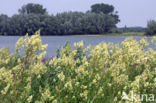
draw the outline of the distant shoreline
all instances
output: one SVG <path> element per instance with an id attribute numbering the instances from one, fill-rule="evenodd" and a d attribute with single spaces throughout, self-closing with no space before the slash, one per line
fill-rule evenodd
<path id="1" fill-rule="evenodd" d="M 59 37 L 64 36 L 140 36 L 151 37 L 153 36 L 148 36 L 144 34 L 146 33 L 142 32 L 127 32 L 125 33 L 114 33 L 100 34 L 75 34 L 61 35 L 40 35 L 43 36 L 61 36 Z M 0 35 L 1 36 L 26 36 L 24 35 Z M 29 36 L 31 36 L 30 34 Z"/>

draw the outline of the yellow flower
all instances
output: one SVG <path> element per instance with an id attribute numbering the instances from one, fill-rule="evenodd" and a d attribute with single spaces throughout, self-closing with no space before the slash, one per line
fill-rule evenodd
<path id="1" fill-rule="evenodd" d="M 65 87 L 70 89 L 68 90 L 72 90 L 73 86 L 72 88 L 72 81 L 71 80 L 65 84 Z"/>
<path id="2" fill-rule="evenodd" d="M 62 81 L 64 81 L 65 77 L 65 76 L 62 71 L 58 76 L 58 78 Z"/>
<path id="3" fill-rule="evenodd" d="M 46 50 L 48 46 L 48 44 L 44 45 L 42 45 L 41 50 L 42 51 Z"/>
<path id="4" fill-rule="evenodd" d="M 88 87 L 83 85 L 82 84 L 81 88 L 86 89 Z"/>
<path id="5" fill-rule="evenodd" d="M 78 82 L 77 81 L 75 85 L 78 86 L 79 86 L 80 83 Z"/>
<path id="6" fill-rule="evenodd" d="M 93 85 L 94 84 L 97 82 L 95 78 L 93 81 Z"/>
<path id="7" fill-rule="evenodd" d="M 76 47 L 83 48 L 84 44 L 84 43 L 85 42 L 81 41 L 77 43 L 74 43 L 74 47 Z"/>
<path id="8" fill-rule="evenodd" d="M 17 41 L 16 46 L 16 50 L 19 51 L 21 45 L 23 44 L 24 40 L 25 39 L 21 38 Z"/>
<path id="9" fill-rule="evenodd" d="M 10 86 L 10 84 L 9 84 L 4 88 L 5 89 L 0 92 L 4 95 L 7 93 Z"/>
<path id="10" fill-rule="evenodd" d="M 30 103 L 32 100 L 33 95 L 32 97 L 32 95 L 28 97 L 27 102 Z"/>

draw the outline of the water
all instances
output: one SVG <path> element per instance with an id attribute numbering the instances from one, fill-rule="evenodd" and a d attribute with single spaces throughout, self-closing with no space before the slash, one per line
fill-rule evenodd
<path id="1" fill-rule="evenodd" d="M 121 44 L 121 42 L 125 40 L 128 36 L 41 36 L 43 44 L 48 44 L 47 53 L 48 56 L 55 56 L 56 54 L 56 50 L 60 47 L 65 46 L 63 45 L 67 42 L 65 41 L 69 41 L 69 42 L 72 46 L 74 42 L 78 42 L 82 40 L 84 41 L 84 45 L 85 47 L 90 44 L 93 46 L 94 45 L 96 45 L 103 41 L 109 43 L 107 42 L 111 42 L 115 44 Z M 12 53 L 13 52 L 15 51 L 15 45 L 17 41 L 20 37 L 21 36 L 0 36 L 0 48 L 5 47 L 9 47 Z M 134 36 L 133 38 L 137 40 L 139 40 L 144 37 L 138 36 Z M 150 39 L 152 38 L 148 38 L 148 41 L 152 40 Z M 155 48 L 153 45 L 152 48 Z"/>

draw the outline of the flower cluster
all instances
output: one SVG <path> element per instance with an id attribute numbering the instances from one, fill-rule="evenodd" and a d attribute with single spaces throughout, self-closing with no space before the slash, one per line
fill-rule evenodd
<path id="1" fill-rule="evenodd" d="M 74 48 L 67 42 L 64 47 L 59 50 L 57 55 L 51 59 L 46 58 L 46 49 L 48 45 L 42 45 L 42 41 L 40 37 L 40 31 L 37 31 L 31 38 L 27 35 L 23 38 L 19 39 L 16 45 L 16 52 L 12 54 L 10 53 L 8 48 L 4 48 L 0 49 L 0 101 L 3 103 L 7 102 L 26 103 L 24 102 L 33 103 L 126 103 L 130 103 L 130 101 L 122 100 L 122 93 L 125 92 L 130 96 L 132 91 L 137 94 L 156 94 L 156 51 L 150 48 L 148 50 L 147 47 L 151 44 L 144 39 L 137 41 L 132 38 L 126 38 L 122 43 L 120 48 L 118 44 L 107 43 L 103 42 L 91 48 L 91 46 L 84 48 L 84 44 L 83 41 L 74 44 Z M 155 38 L 150 42 L 154 43 Z M 146 102 L 144 99 L 142 102 Z"/>

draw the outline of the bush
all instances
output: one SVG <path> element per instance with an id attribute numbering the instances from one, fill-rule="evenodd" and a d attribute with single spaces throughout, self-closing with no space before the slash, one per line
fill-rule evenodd
<path id="1" fill-rule="evenodd" d="M 68 43 L 59 51 L 57 56 L 51 59 L 45 58 L 47 45 L 42 45 L 42 43 L 39 32 L 35 32 L 37 33 L 30 38 L 26 34 L 25 38 L 19 39 L 16 45 L 16 53 L 12 54 L 6 49 L 1 49 L 0 52 L 4 54 L 0 56 L 0 99 L 2 103 L 4 102 L 13 103 L 11 102 L 22 103 L 28 102 L 33 103 L 97 103 L 120 103 L 125 102 L 129 103 L 131 101 L 122 100 L 123 93 L 127 93 L 131 99 L 131 91 L 136 94 L 156 94 L 156 51 L 150 49 L 146 51 L 143 49 L 148 46 L 148 42 L 144 39 L 137 41 L 131 38 L 127 38 L 122 44 L 122 48 L 119 48 L 119 45 L 109 44 L 103 42 L 95 46 L 91 50 L 91 46 L 84 48 L 83 45 L 83 41 L 78 43 L 74 43 L 73 49 Z M 150 95 L 150 100 L 149 98 L 147 102 L 151 102 L 154 98 Z M 145 103 L 146 101 L 146 97 L 140 102 Z M 5 57 L 6 62 L 3 61 Z"/>

